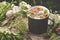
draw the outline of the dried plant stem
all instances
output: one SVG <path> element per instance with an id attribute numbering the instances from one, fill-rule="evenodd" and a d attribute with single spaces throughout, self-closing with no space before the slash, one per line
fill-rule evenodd
<path id="1" fill-rule="evenodd" d="M 36 0 L 33 0 L 33 4 L 36 5 Z"/>

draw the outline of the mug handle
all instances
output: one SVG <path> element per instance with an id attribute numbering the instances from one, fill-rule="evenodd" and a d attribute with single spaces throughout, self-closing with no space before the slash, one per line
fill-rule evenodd
<path id="1" fill-rule="evenodd" d="M 55 23 L 55 21 L 49 18 L 48 19 L 53 22 L 53 27 Z"/>

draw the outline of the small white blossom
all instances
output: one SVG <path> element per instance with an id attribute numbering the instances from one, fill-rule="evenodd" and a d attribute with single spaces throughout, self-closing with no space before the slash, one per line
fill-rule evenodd
<path id="1" fill-rule="evenodd" d="M 59 18 L 60 20 L 60 15 Z"/>
<path id="2" fill-rule="evenodd" d="M 25 7 L 30 8 L 32 6 L 28 4 L 27 3 L 23 1 L 20 3 L 20 7 Z"/>
<path id="3" fill-rule="evenodd" d="M 55 15 L 58 17 L 59 21 L 60 19 L 60 15 L 58 14 Z"/>
<path id="4" fill-rule="evenodd" d="M 13 15 L 13 11 L 12 10 L 9 10 L 8 12 L 7 10 L 6 17 L 11 17 Z"/>
<path id="5" fill-rule="evenodd" d="M 28 4 L 26 5 L 28 9 L 29 8 L 32 6 Z"/>
<path id="6" fill-rule="evenodd" d="M 58 14 L 54 14 L 50 13 L 49 18 L 53 20 L 56 24 L 60 23 L 60 15 Z M 50 22 L 51 24 L 51 21 Z"/>
<path id="7" fill-rule="evenodd" d="M 13 9 L 13 13 L 15 13 L 19 12 L 19 7 L 17 6 L 15 6 L 11 9 Z"/>
<path id="8" fill-rule="evenodd" d="M 12 4 L 11 7 L 14 7 L 16 5 Z"/>
<path id="9" fill-rule="evenodd" d="M 54 19 L 54 14 L 50 13 L 49 17 L 50 19 Z"/>
<path id="10" fill-rule="evenodd" d="M 23 6 L 27 5 L 27 3 L 23 1 L 18 5 Z"/>
<path id="11" fill-rule="evenodd" d="M 54 23 L 50 20 L 48 20 L 48 24 L 51 25 Z"/>

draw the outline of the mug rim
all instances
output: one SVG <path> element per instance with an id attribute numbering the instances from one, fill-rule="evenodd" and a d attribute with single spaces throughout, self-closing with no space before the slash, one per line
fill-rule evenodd
<path id="1" fill-rule="evenodd" d="M 48 17 L 49 17 L 49 13 L 50 13 L 47 7 L 38 5 L 39 6 L 33 6 L 28 9 L 28 11 L 31 10 L 31 9 L 36 7 L 43 8 L 44 11 L 46 9 L 48 13 L 48 14 L 45 18 L 41 18 L 44 19 Z M 31 19 L 31 16 L 27 16 L 30 17 Z M 33 17 L 32 19 L 34 19 Z"/>

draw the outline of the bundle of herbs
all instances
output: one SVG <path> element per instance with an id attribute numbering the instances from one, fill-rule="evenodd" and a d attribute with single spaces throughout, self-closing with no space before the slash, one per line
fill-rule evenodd
<path id="1" fill-rule="evenodd" d="M 53 34 L 49 40 L 60 40 L 60 35 Z"/>
<path id="2" fill-rule="evenodd" d="M 5 4 L 1 5 L 0 8 L 1 6 L 0 12 L 0 16 L 1 14 L 0 19 L 0 40 L 24 40 L 25 37 L 26 40 L 30 40 L 28 34 L 26 27 L 26 23 L 25 18 L 22 17 L 22 12 L 20 12 L 24 10 L 21 9 L 22 4 L 23 4 L 25 3 L 20 3 L 20 6 L 15 6 L 13 3 L 13 5 L 7 2 L 3 2 Z M 2 4 L 2 1 L 1 3 Z M 27 6 L 26 5 L 26 7 L 27 7 Z M 28 10 L 28 9 L 27 8 L 27 10 Z"/>
<path id="3" fill-rule="evenodd" d="M 5 1 L 2 2 L 0 2 L 0 20 L 4 19 L 5 17 L 6 12 L 12 8 L 11 5 L 12 4 Z"/>

